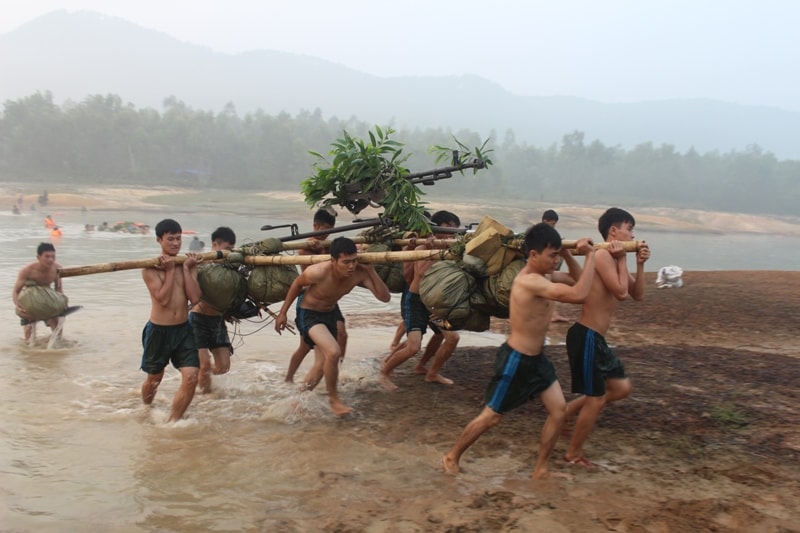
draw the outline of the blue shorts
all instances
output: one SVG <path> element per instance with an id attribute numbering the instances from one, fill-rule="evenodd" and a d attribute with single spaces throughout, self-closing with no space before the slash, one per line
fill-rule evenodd
<path id="1" fill-rule="evenodd" d="M 407 334 L 413 331 L 419 331 L 423 335 L 426 333 L 429 320 L 430 320 L 430 312 L 423 303 L 419 294 L 409 291 L 405 291 L 401 298 L 401 311 L 406 331 Z"/>
<path id="2" fill-rule="evenodd" d="M 579 323 L 575 323 L 569 328 L 566 338 L 566 345 L 570 365 L 572 382 L 571 387 L 572 392 L 598 397 L 605 395 L 605 382 L 606 378 L 619 379 L 627 378 L 623 365 L 609 347 L 602 335 Z"/>
<path id="3" fill-rule="evenodd" d="M 494 374 L 487 388 L 485 399 L 488 407 L 499 414 L 503 414 L 537 397 L 554 383 L 557 379 L 553 363 L 543 354 L 532 356 L 523 354 L 511 348 L 509 344 L 505 343 L 497 350 L 494 367 Z"/>
<path id="4" fill-rule="evenodd" d="M 170 361 L 175 368 L 190 367 L 199 367 L 199 359 L 193 331 L 188 321 L 178 325 L 163 326 L 154 324 L 148 321 L 144 327 L 142 333 L 143 354 L 141 364 L 141 369 L 149 374 L 159 374 L 163 371 Z"/>

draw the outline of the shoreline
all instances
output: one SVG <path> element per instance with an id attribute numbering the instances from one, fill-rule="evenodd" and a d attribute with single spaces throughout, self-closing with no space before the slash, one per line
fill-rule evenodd
<path id="1" fill-rule="evenodd" d="M 213 207 L 202 205 L 204 209 L 231 212 L 257 213 L 264 210 L 263 202 L 287 212 L 307 213 L 310 209 L 300 192 L 284 191 L 250 191 L 243 193 L 207 189 L 201 190 L 170 187 L 100 187 L 65 185 L 50 187 L 56 192 L 48 192 L 48 206 L 42 207 L 37 204 L 39 186 L 15 183 L 2 183 L 0 187 L 0 205 L 15 206 L 19 196 L 23 195 L 22 212 L 28 213 L 31 205 L 37 206 L 36 212 L 51 210 L 89 210 L 103 212 L 138 210 L 159 212 L 186 209 L 196 209 L 203 199 L 212 194 L 216 197 Z M 648 232 L 664 232 L 694 234 L 764 234 L 800 237 L 800 217 L 772 216 L 661 207 L 644 207 L 628 206 L 637 220 L 637 229 Z M 523 228 L 533 223 L 545 204 L 512 200 L 503 206 L 472 203 L 463 198 L 454 198 L 437 201 L 432 194 L 427 204 L 430 210 L 447 209 L 456 211 L 464 222 L 474 219 L 478 221 L 483 215 L 488 214 L 509 227 Z M 598 217 L 607 206 L 546 204 L 560 212 L 559 227 L 566 229 L 594 227 Z"/>

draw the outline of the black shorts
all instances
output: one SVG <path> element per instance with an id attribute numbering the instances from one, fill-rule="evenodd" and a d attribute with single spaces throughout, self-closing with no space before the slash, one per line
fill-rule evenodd
<path id="1" fill-rule="evenodd" d="M 503 414 L 535 398 L 557 381 L 557 377 L 552 362 L 543 354 L 532 356 L 520 353 L 505 343 L 497 350 L 494 367 L 494 374 L 487 388 L 485 399 L 488 407 L 499 414 Z"/>
<path id="2" fill-rule="evenodd" d="M 337 302 L 333 311 L 334 312 L 336 321 L 345 322 L 344 316 Z M 304 292 L 299 295 L 296 305 L 297 310 L 299 311 L 300 307 L 304 294 Z"/>
<path id="3" fill-rule="evenodd" d="M 313 348 L 315 344 L 308 334 L 308 331 L 314 326 L 318 324 L 324 324 L 334 338 L 337 338 L 337 326 L 336 309 L 327 312 L 323 312 L 301 308 L 298 306 L 296 310 L 296 316 L 295 323 L 303 339 L 310 348 Z"/>
<path id="4" fill-rule="evenodd" d="M 616 379 L 623 379 L 627 377 L 622 363 L 608 346 L 603 336 L 579 323 L 575 323 L 569 328 L 566 338 L 566 345 L 570 364 L 572 384 L 571 389 L 573 393 L 580 393 L 589 396 L 603 396 L 605 392 L 605 380 L 609 378 Z"/>
<path id="5" fill-rule="evenodd" d="M 160 374 L 170 361 L 175 368 L 190 367 L 199 367 L 199 358 L 192 328 L 188 321 L 178 325 L 164 326 L 154 324 L 148 321 L 144 327 L 142 333 L 143 356 L 140 368 L 149 374 Z"/>
<path id="6" fill-rule="evenodd" d="M 225 321 L 221 315 L 209 315 L 190 311 L 189 320 L 193 330 L 197 349 L 207 349 L 211 350 L 221 347 L 227 347 L 231 353 L 233 352 L 228 333 Z"/>
<path id="7" fill-rule="evenodd" d="M 341 310 L 338 304 L 339 303 L 337 303 L 333 311 L 337 322 L 345 322 L 345 319 Z"/>
<path id="8" fill-rule="evenodd" d="M 430 313 L 422 302 L 419 294 L 410 291 L 406 291 L 401 298 L 401 310 L 405 328 L 407 334 L 413 331 L 420 331 L 423 336 L 426 332 L 428 323 L 430 319 Z"/>

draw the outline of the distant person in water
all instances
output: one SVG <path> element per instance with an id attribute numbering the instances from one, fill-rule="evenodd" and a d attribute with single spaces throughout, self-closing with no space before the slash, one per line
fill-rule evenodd
<path id="1" fill-rule="evenodd" d="M 356 243 L 345 237 L 339 237 L 332 242 L 330 249 L 331 260 L 309 266 L 296 278 L 290 287 L 280 311 L 275 320 L 275 329 L 279 334 L 286 326 L 288 309 L 305 287 L 302 299 L 297 304 L 296 325 L 308 346 L 320 351 L 324 359 L 324 373 L 331 409 L 335 415 L 342 416 L 351 412 L 352 408 L 345 405 L 341 400 L 338 393 L 338 368 L 342 355 L 341 348 L 337 341 L 336 308 L 337 302 L 357 286 L 361 286 L 371 291 L 376 298 L 383 302 L 390 301 L 391 295 L 387 286 L 378 275 L 372 265 L 358 263 Z"/>
<path id="2" fill-rule="evenodd" d="M 166 219 L 159 222 L 155 227 L 156 239 L 162 248 L 158 266 L 143 269 L 142 276 L 151 297 L 151 310 L 149 319 L 142 332 L 143 351 L 141 368 L 147 375 L 141 389 L 142 399 L 146 405 L 152 404 L 168 363 L 172 363 L 181 373 L 181 384 L 173 399 L 169 418 L 170 422 L 180 420 L 193 398 L 198 381 L 199 365 L 198 352 L 192 328 L 188 320 L 189 304 L 193 305 L 199 302 L 202 294 L 197 279 L 198 265 L 203 259 L 198 254 L 190 252 L 181 266 L 176 260 L 182 244 L 182 229 L 179 223 L 171 219 Z"/>
<path id="3" fill-rule="evenodd" d="M 204 242 L 199 240 L 198 236 L 194 236 L 191 242 L 189 247 L 189 251 L 194 252 L 201 252 L 204 248 L 205 244 Z"/>

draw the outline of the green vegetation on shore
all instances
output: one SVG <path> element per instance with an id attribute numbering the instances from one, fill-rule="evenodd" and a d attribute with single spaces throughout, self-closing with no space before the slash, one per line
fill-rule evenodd
<path id="1" fill-rule="evenodd" d="M 50 93 L 39 93 L 14 101 L 6 101 L 0 123 L 0 180 L 44 184 L 58 183 L 154 186 L 210 187 L 237 191 L 245 203 L 248 191 L 269 190 L 300 191 L 300 182 L 312 173 L 313 158 L 308 151 L 325 152 L 344 130 L 362 138 L 372 126 L 353 118 L 324 120 L 320 111 L 272 116 L 259 112 L 239 117 L 232 106 L 217 114 L 191 108 L 173 97 L 165 100 L 163 112 L 126 105 L 117 95 L 91 95 L 81 102 L 56 106 Z M 743 152 L 678 153 L 673 146 L 645 142 L 630 150 L 587 141 L 583 132 L 566 133 L 560 144 L 542 147 L 516 143 L 512 130 L 499 134 L 488 132 L 494 140 L 494 166 L 478 175 L 458 176 L 452 184 L 435 186 L 494 204 L 512 198 L 543 203 L 660 206 L 765 214 L 793 215 L 800 200 L 800 161 L 782 161 L 756 145 Z M 398 130 L 396 138 L 404 144 L 411 173 L 436 167 L 427 148 L 449 143 L 454 135 L 468 146 L 480 146 L 483 136 L 471 131 L 427 130 Z"/>

